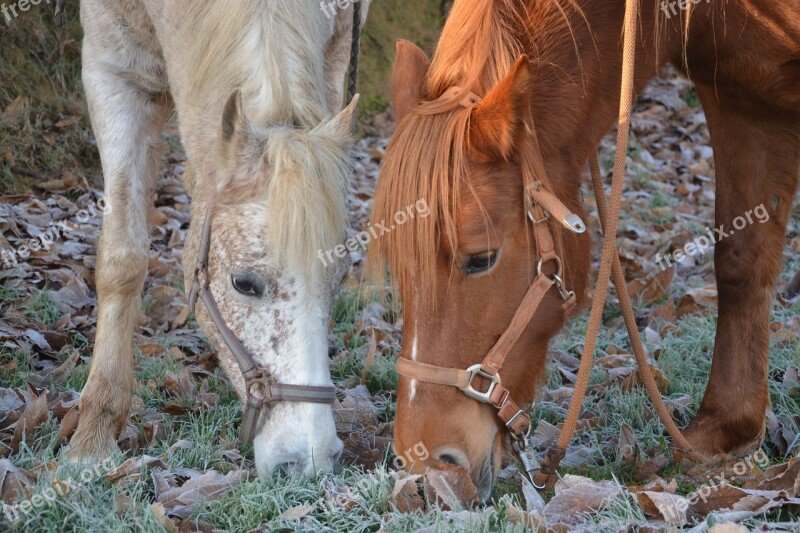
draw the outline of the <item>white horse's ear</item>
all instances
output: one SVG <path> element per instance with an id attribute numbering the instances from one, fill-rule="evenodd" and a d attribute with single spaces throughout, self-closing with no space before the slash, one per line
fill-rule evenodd
<path id="1" fill-rule="evenodd" d="M 334 17 L 332 34 L 326 46 L 325 80 L 327 91 L 327 101 L 329 110 L 334 111 L 340 109 L 344 98 L 345 77 L 348 71 L 352 41 L 353 17 L 353 0 L 351 1 L 346 9 L 336 9 Z M 361 26 L 362 32 L 366 22 L 368 13 L 372 0 L 354 0 L 361 4 Z"/>
<path id="2" fill-rule="evenodd" d="M 247 121 L 244 114 L 243 103 L 241 92 L 237 89 L 229 97 L 224 107 L 220 132 L 219 137 L 222 143 L 226 145 L 230 144 L 236 135 L 241 133 L 245 128 Z"/>
<path id="3" fill-rule="evenodd" d="M 334 134 L 349 143 L 353 133 L 353 129 L 355 121 L 355 114 L 360 96 L 356 94 L 350 104 L 328 122 L 319 127 L 322 130 Z"/>

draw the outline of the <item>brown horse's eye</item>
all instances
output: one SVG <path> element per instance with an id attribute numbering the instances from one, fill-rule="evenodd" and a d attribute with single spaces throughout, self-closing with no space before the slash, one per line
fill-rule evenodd
<path id="1" fill-rule="evenodd" d="M 493 250 L 469 256 L 462 266 L 462 270 L 465 275 L 475 275 L 489 271 L 497 262 L 498 254 L 497 250 Z"/>
<path id="2" fill-rule="evenodd" d="M 231 277 L 231 283 L 235 290 L 240 293 L 247 296 L 259 297 L 263 295 L 264 289 L 264 283 L 257 275 L 250 273 L 243 273 L 241 274 L 233 274 Z"/>

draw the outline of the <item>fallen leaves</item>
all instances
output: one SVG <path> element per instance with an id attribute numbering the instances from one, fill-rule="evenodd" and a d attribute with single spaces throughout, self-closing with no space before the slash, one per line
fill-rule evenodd
<path id="1" fill-rule="evenodd" d="M 19 451 L 19 447 L 24 437 L 30 438 L 33 432 L 43 423 L 47 420 L 49 415 L 48 410 L 46 393 L 42 393 L 33 400 L 26 403 L 25 408 L 16 424 L 16 427 L 11 442 L 11 451 L 15 454 Z"/>
<path id="2" fill-rule="evenodd" d="M 231 491 L 244 480 L 247 479 L 247 474 L 238 470 L 230 472 L 224 475 L 213 469 L 191 477 L 181 485 L 175 485 L 167 484 L 167 490 L 160 492 L 157 497 L 157 503 L 164 505 L 167 515 L 182 518 L 187 518 L 198 504 L 219 498 Z"/>
<path id="3" fill-rule="evenodd" d="M 424 510 L 425 503 L 418 490 L 417 483 L 423 475 L 408 474 L 404 471 L 394 471 L 390 474 L 395 479 L 391 497 L 391 502 L 396 512 L 407 513 Z"/>
<path id="4" fill-rule="evenodd" d="M 424 489 L 428 502 L 435 502 L 445 509 L 453 510 L 471 506 L 479 502 L 478 490 L 473 483 L 468 472 L 460 466 L 449 464 L 443 464 L 434 469 L 428 469 L 424 478 Z"/>
<path id="5" fill-rule="evenodd" d="M 550 526 L 561 524 L 568 526 L 580 522 L 580 513 L 587 513 L 599 510 L 622 492 L 622 487 L 615 482 L 609 481 L 596 482 L 579 476 L 567 475 L 555 485 L 555 495 L 545 507 L 543 513 L 545 519 Z"/>
<path id="6" fill-rule="evenodd" d="M 18 501 L 29 497 L 33 486 L 33 481 L 23 469 L 17 467 L 7 459 L 0 459 L 0 501 L 10 504 L 15 501 Z"/>

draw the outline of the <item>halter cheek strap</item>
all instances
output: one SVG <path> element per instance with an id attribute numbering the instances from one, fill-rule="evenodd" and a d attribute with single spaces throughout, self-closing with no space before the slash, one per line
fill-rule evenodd
<path id="1" fill-rule="evenodd" d="M 209 288 L 210 278 L 208 271 L 212 218 L 210 207 L 206 214 L 189 299 L 190 310 L 196 315 L 195 309 L 198 298 L 202 301 L 217 331 L 234 357 L 245 381 L 245 392 L 246 396 L 242 424 L 240 430 L 240 440 L 245 443 L 252 442 L 262 410 L 275 402 L 298 402 L 328 404 L 336 403 L 335 387 L 323 386 L 297 385 L 279 383 L 265 370 L 257 366 L 251 354 L 236 335 L 227 325 L 214 297 Z"/>

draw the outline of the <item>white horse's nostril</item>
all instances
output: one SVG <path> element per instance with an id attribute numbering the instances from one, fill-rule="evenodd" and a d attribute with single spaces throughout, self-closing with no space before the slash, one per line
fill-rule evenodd
<path id="1" fill-rule="evenodd" d="M 275 473 L 287 476 L 299 475 L 303 475 L 305 462 L 304 460 L 295 460 L 293 461 L 289 461 L 283 462 L 277 465 L 274 470 Z"/>

